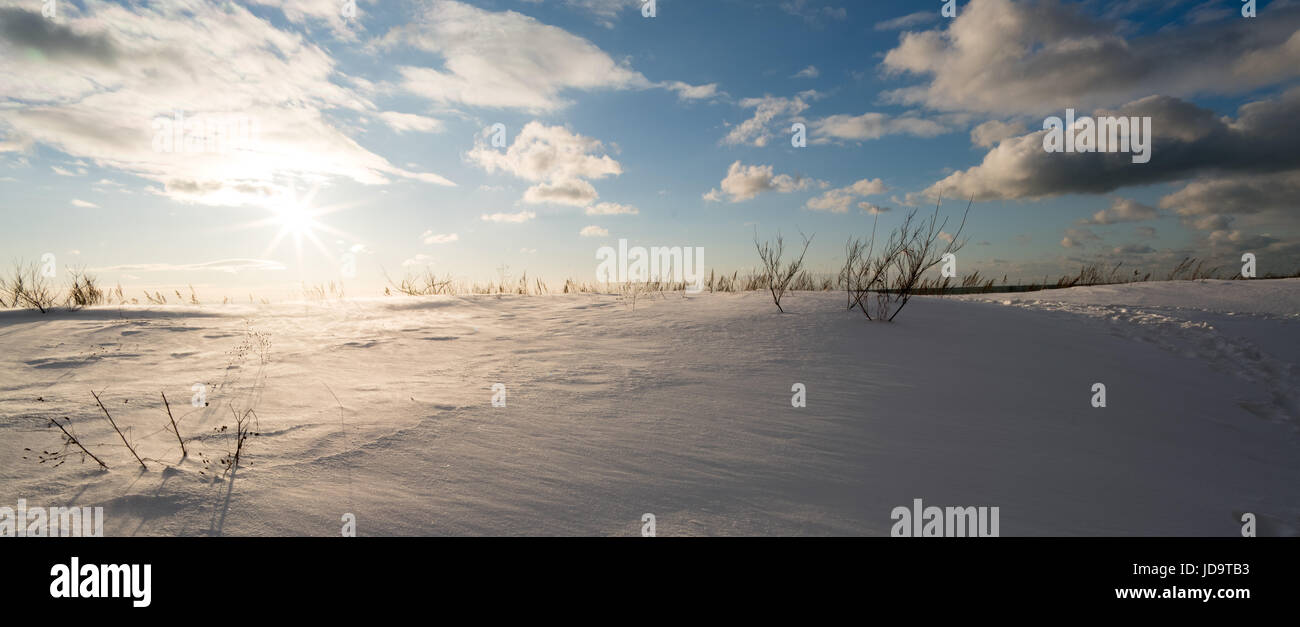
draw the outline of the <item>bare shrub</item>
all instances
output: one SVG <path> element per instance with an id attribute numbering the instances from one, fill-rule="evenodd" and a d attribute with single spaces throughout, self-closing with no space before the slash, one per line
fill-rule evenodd
<path id="1" fill-rule="evenodd" d="M 879 317 L 880 313 L 887 309 L 889 299 L 888 290 L 891 270 L 906 243 L 902 229 L 895 229 L 877 252 L 876 242 L 878 215 L 870 238 L 867 242 L 855 237 L 849 239 L 846 245 L 846 264 L 840 273 L 849 297 L 848 309 L 859 308 L 868 319 L 873 319 L 873 312 Z M 910 224 L 911 214 L 905 223 Z"/>
<path id="2" fill-rule="evenodd" d="M 907 214 L 901 223 L 877 249 L 875 227 L 869 241 L 851 238 L 846 245 L 846 262 L 840 273 L 840 279 L 849 295 L 849 310 L 857 306 L 869 320 L 893 321 L 917 292 L 930 286 L 934 288 L 946 288 L 950 282 L 946 280 L 931 285 L 924 280 L 924 274 L 941 263 L 946 255 L 954 254 L 963 248 L 967 240 L 961 237 L 973 200 L 969 202 L 958 228 L 950 236 L 944 231 L 949 218 L 939 219 L 941 197 L 932 216 L 918 220 L 916 209 Z"/>
<path id="3" fill-rule="evenodd" d="M 5 295 L 5 306 L 15 308 L 32 308 L 46 314 L 56 303 L 56 292 L 37 264 L 25 264 L 16 261 L 9 277 L 0 276 L 0 293 Z"/>
<path id="4" fill-rule="evenodd" d="M 641 295 L 647 295 L 651 292 L 647 283 L 638 281 L 627 281 L 618 285 L 618 290 L 619 298 L 625 303 L 630 304 L 632 311 L 635 311 L 636 302 Z"/>
<path id="5" fill-rule="evenodd" d="M 260 435 L 253 430 L 259 427 L 260 421 L 252 408 L 248 409 L 242 414 L 238 413 L 232 405 L 231 410 L 235 420 L 235 440 L 233 448 L 218 462 L 224 467 L 223 476 L 234 473 L 238 469 L 247 441 L 250 437 Z M 219 430 L 226 431 L 228 427 L 224 426 Z"/>
<path id="6" fill-rule="evenodd" d="M 845 260 L 837 279 L 846 292 L 846 308 L 852 310 L 860 298 L 861 286 L 863 279 L 862 273 L 865 269 L 863 258 L 867 250 L 867 243 L 856 237 L 850 237 L 846 243 L 845 252 Z M 873 223 L 873 232 L 872 241 L 874 241 L 875 227 Z"/>
<path id="7" fill-rule="evenodd" d="M 104 304 L 107 300 L 106 294 L 98 285 L 96 277 L 82 269 L 70 268 L 69 272 L 71 283 L 65 301 L 65 306 L 75 310 L 76 309 Z"/>
<path id="8" fill-rule="evenodd" d="M 439 279 L 433 274 L 432 270 L 426 269 L 422 274 L 418 273 L 409 274 L 396 283 L 385 272 L 385 277 L 393 290 L 411 296 L 420 296 L 443 295 L 451 294 L 453 281 L 449 276 Z"/>
<path id="9" fill-rule="evenodd" d="M 800 234 L 804 244 L 797 257 L 787 263 L 783 263 L 784 247 L 783 237 L 778 233 L 775 242 L 759 242 L 755 232 L 755 246 L 761 261 L 761 274 L 778 310 L 784 313 L 781 303 L 783 296 L 791 287 L 792 281 L 802 272 L 804 256 L 813 238 Z"/>

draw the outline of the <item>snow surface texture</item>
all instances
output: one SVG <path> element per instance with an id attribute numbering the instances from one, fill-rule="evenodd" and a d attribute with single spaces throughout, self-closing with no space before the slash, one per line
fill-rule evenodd
<path id="1" fill-rule="evenodd" d="M 843 293 L 790 293 L 780 316 L 765 293 L 674 295 L 627 304 L 606 295 L 401 298 L 267 305 L 108 307 L 69 313 L 0 312 L 0 506 L 104 506 L 107 535 L 339 535 L 344 513 L 356 514 L 358 535 L 640 535 L 644 512 L 656 515 L 658 535 L 889 535 L 895 506 L 998 506 L 1001 535 L 1240 535 L 1242 511 L 1257 514 L 1260 535 L 1295 535 L 1300 527 L 1300 443 L 1296 365 L 1300 360 L 1300 280 L 1177 282 L 914 300 L 893 324 L 873 323 L 846 309 Z M 57 468 L 35 461 L 40 451 L 60 448 L 60 435 L 47 419 L 64 417 L 110 471 L 76 458 Z M 233 447 L 233 411 L 255 410 L 259 423 L 232 478 L 218 463 Z M 142 472 L 94 402 L 95 389 L 150 468 Z M 183 461 L 159 395 L 165 390 L 191 453 Z M 807 408 L 790 406 L 795 382 L 807 386 Z M 1107 385 L 1107 408 L 1090 405 L 1096 381 Z M 507 407 L 491 406 L 494 382 L 507 386 Z M 207 386 L 207 407 L 191 407 L 196 382 Z"/>

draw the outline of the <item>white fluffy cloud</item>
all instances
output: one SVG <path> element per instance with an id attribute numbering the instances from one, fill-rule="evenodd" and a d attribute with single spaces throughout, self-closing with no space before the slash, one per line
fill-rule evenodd
<path id="1" fill-rule="evenodd" d="M 434 257 L 421 253 L 407 259 L 402 262 L 402 266 L 406 267 L 425 266 L 431 265 L 434 261 Z"/>
<path id="2" fill-rule="evenodd" d="M 406 43 L 443 57 L 443 69 L 407 65 L 399 68 L 404 89 L 436 102 L 545 111 L 557 109 L 567 104 L 560 94 L 566 89 L 622 88 L 647 87 L 649 82 L 639 73 L 619 64 L 589 41 L 514 11 L 493 12 L 450 0 L 433 0 L 424 4 L 412 23 L 393 29 L 385 38 L 385 44 Z"/>
<path id="3" fill-rule="evenodd" d="M 43 19 L 36 5 L 16 0 L 0 0 L 0 127 L 0 152 L 30 151 L 38 145 L 155 182 L 154 192 L 184 203 L 275 206 L 283 202 L 294 179 L 343 179 L 376 186 L 404 179 L 440 185 L 455 185 L 440 174 L 402 169 L 357 141 L 354 119 L 376 120 L 401 133 L 441 133 L 443 121 L 423 115 L 384 110 L 370 100 L 390 87 L 343 73 L 329 51 L 313 37 L 323 28 L 348 41 L 365 32 L 359 19 L 342 18 L 337 0 L 251 0 L 256 13 L 245 6 L 198 0 L 123 5 L 103 0 L 88 0 L 83 7 L 61 2 L 58 21 Z M 717 84 L 695 85 L 679 81 L 652 82 L 585 39 L 513 11 L 489 11 L 451 0 L 420 2 L 416 21 L 393 29 L 371 45 L 368 52 L 417 49 L 434 55 L 428 67 L 404 53 L 396 84 L 441 104 L 548 111 L 564 106 L 566 91 L 663 88 L 686 100 L 718 98 Z M 232 151 L 155 151 L 156 122 L 181 114 L 188 123 L 241 119 L 256 137 Z M 528 192 L 533 201 L 584 204 L 596 199 L 586 179 L 547 179 Z M 575 7 L 610 6 L 614 3 L 581 1 Z M 199 139 L 216 137 L 219 131 L 199 129 Z"/>
<path id="4" fill-rule="evenodd" d="M 221 205 L 274 204 L 287 194 L 286 177 L 343 178 L 366 184 L 384 184 L 398 177 L 449 186 L 452 182 L 436 174 L 406 171 L 360 145 L 333 122 L 333 112 L 376 112 L 377 107 L 360 94 L 342 85 L 348 82 L 326 50 L 293 33 L 282 31 L 242 6 L 189 0 L 129 6 L 89 0 L 84 11 L 61 2 L 59 21 L 43 19 L 38 8 L 0 7 L 0 90 L 9 106 L 0 107 L 0 134 L 9 143 L 46 146 L 104 167 L 117 169 L 158 183 L 157 191 L 178 201 Z M 210 139 L 218 132 L 211 123 L 195 129 L 194 123 L 240 121 L 253 141 L 237 144 L 233 152 L 157 150 L 155 140 L 165 127 L 154 125 L 159 118 L 175 122 L 178 114 L 186 118 L 185 134 Z"/>
<path id="5" fill-rule="evenodd" d="M 623 169 L 618 162 L 604 152 L 603 144 L 598 140 L 577 134 L 562 126 L 548 126 L 535 121 L 527 124 L 504 151 L 492 148 L 486 141 L 493 132 L 487 128 L 467 155 L 469 161 L 478 165 L 490 173 L 503 172 L 537 184 L 526 190 L 522 201 L 532 204 L 559 204 L 584 207 L 595 201 L 599 196 L 589 180 L 621 175 Z"/>
<path id="6" fill-rule="evenodd" d="M 845 187 L 830 190 L 807 201 L 805 207 L 810 210 L 827 211 L 834 213 L 846 213 L 855 200 L 860 197 L 881 194 L 886 192 L 887 188 L 882 180 L 878 179 L 863 179 Z M 870 212 L 872 210 L 863 207 Z"/>
<path id="7" fill-rule="evenodd" d="M 743 165 L 739 160 L 729 166 L 727 175 L 721 182 L 721 189 L 714 189 L 703 195 L 706 200 L 720 203 L 725 195 L 730 202 L 735 203 L 751 199 L 766 191 L 775 191 L 779 193 L 787 193 L 807 189 L 816 183 L 812 179 L 792 177 L 784 174 L 776 175 L 771 165 Z"/>
<path id="8" fill-rule="evenodd" d="M 814 65 L 810 65 L 791 76 L 791 78 L 816 78 L 820 76 L 820 71 Z"/>
<path id="9" fill-rule="evenodd" d="M 385 48 L 405 44 L 441 56 L 442 68 L 408 65 L 398 67 L 403 89 L 437 103 L 548 112 L 568 106 L 564 92 L 606 89 L 641 89 L 660 87 L 673 90 L 684 99 L 713 97 L 716 85 L 693 86 L 679 82 L 653 83 L 637 71 L 617 61 L 588 40 L 514 11 L 493 12 L 453 0 L 430 0 L 419 4 L 416 21 L 392 29 L 380 42 Z M 592 6 L 614 5 L 592 2 Z"/>
<path id="10" fill-rule="evenodd" d="M 971 143 L 980 147 L 991 147 L 1005 139 L 1024 134 L 1027 129 L 1023 123 L 994 120 L 989 120 L 978 125 L 970 132 Z"/>
<path id="11" fill-rule="evenodd" d="M 708 100 L 720 97 L 726 94 L 718 90 L 716 83 L 712 83 L 699 85 L 693 85 L 679 81 L 669 81 L 659 84 L 660 87 L 675 92 L 681 100 Z"/>
<path id="12" fill-rule="evenodd" d="M 345 17 L 342 13 L 342 0 L 247 0 L 251 4 L 278 8 L 290 22 L 301 24 L 322 24 L 340 38 L 346 40 L 355 40 L 358 21 L 364 16 L 361 0 L 356 1 L 355 16 Z"/>
<path id="13" fill-rule="evenodd" d="M 564 5 L 589 15 L 602 25 L 612 28 L 614 23 L 621 14 L 637 8 L 638 12 L 644 0 L 561 0 Z M 523 0 L 530 3 L 539 4 L 544 0 Z"/>
<path id="14" fill-rule="evenodd" d="M 435 233 L 431 230 L 426 230 L 421 236 L 421 241 L 426 244 L 441 244 L 454 242 L 459 240 L 459 236 L 455 233 L 445 234 L 439 234 Z"/>
<path id="15" fill-rule="evenodd" d="M 414 114 L 387 111 L 377 114 L 381 121 L 398 133 L 410 132 L 437 133 L 442 131 L 444 127 L 440 120 L 425 116 Z"/>
<path id="16" fill-rule="evenodd" d="M 580 231 L 580 235 L 584 237 L 604 237 L 609 235 L 608 230 L 595 225 L 585 227 Z"/>
<path id="17" fill-rule="evenodd" d="M 521 211 L 513 213 L 503 213 L 501 212 L 489 214 L 483 214 L 480 218 L 484 221 L 499 223 L 521 223 L 526 222 L 535 218 L 536 214 L 531 211 Z"/>
<path id="18" fill-rule="evenodd" d="M 527 189 L 522 198 L 523 202 L 530 204 L 553 204 L 584 207 L 595 201 L 599 196 L 593 185 L 587 181 L 580 179 L 567 179 L 549 183 L 539 183 Z"/>
<path id="19" fill-rule="evenodd" d="M 587 207 L 585 213 L 588 215 L 636 215 L 640 212 L 636 207 L 622 204 L 605 202 Z"/>
<path id="20" fill-rule="evenodd" d="M 766 96 L 759 98 L 746 98 L 739 103 L 743 108 L 756 110 L 752 117 L 733 127 L 722 140 L 723 145 L 750 145 L 758 147 L 765 146 L 773 136 L 772 123 L 778 119 L 792 121 L 809 107 L 808 102 L 821 96 L 816 91 L 808 90 L 792 98 Z"/>
<path id="21" fill-rule="evenodd" d="M 857 116 L 842 114 L 833 115 L 815 120 L 811 123 L 815 143 L 823 143 L 831 141 L 864 141 L 877 139 L 889 135 L 909 135 L 921 137 L 932 137 L 949 132 L 949 127 L 940 121 L 924 118 L 914 114 L 894 116 L 876 112 L 869 112 Z"/>
<path id="22" fill-rule="evenodd" d="M 1084 224 L 1105 225 L 1126 222 L 1136 222 L 1152 220 L 1159 217 L 1159 211 L 1154 207 L 1127 198 L 1115 198 L 1109 208 L 1097 212 L 1090 218 L 1081 222 Z"/>

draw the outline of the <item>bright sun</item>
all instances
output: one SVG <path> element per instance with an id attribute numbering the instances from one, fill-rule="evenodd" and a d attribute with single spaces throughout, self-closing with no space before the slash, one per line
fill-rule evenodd
<path id="1" fill-rule="evenodd" d="M 306 207 L 296 204 L 289 204 L 272 209 L 275 219 L 286 232 L 297 237 L 310 234 L 314 225 L 313 215 Z"/>
<path id="2" fill-rule="evenodd" d="M 275 251 L 287 236 L 292 237 L 299 262 L 302 262 L 302 245 L 304 239 L 312 243 L 313 247 L 326 257 L 334 257 L 317 235 L 325 232 L 342 238 L 351 238 L 347 234 L 323 223 L 318 219 L 322 216 L 345 207 L 313 207 L 312 203 L 319 188 L 315 187 L 306 194 L 301 196 L 291 187 L 285 197 L 276 205 L 268 208 L 270 216 L 235 228 L 254 228 L 268 226 L 278 227 L 277 231 L 262 256 L 268 256 Z"/>

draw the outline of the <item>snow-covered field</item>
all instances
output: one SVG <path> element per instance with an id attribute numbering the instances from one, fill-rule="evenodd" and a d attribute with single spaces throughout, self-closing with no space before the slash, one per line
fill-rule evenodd
<path id="1" fill-rule="evenodd" d="M 339 535 L 344 513 L 356 514 L 358 535 L 640 535 L 643 513 L 655 514 L 658 535 L 889 535 L 892 509 L 922 498 L 927 506 L 999 506 L 1001 535 L 1239 535 L 1241 511 L 1258 514 L 1261 535 L 1295 535 L 1300 527 L 1300 371 L 1300 279 L 1155 283 L 1019 294 L 915 299 L 893 324 L 868 323 L 836 293 L 792 293 L 779 315 L 765 293 L 680 295 L 638 301 L 634 309 L 612 296 L 585 294 L 537 297 L 393 298 L 252 306 L 108 307 L 70 313 L 0 312 L 0 506 L 104 506 L 107 535 Z M 75 459 L 57 468 L 35 461 L 40 451 L 59 449 L 61 437 L 47 419 L 65 417 L 110 471 Z M 217 461 L 234 445 L 232 411 L 254 410 L 260 422 L 232 479 Z M 142 471 L 95 404 L 96 390 L 150 468 Z M 191 454 L 183 461 L 159 393 L 166 391 Z M 806 384 L 807 407 L 791 407 L 794 383 Z M 206 385 L 207 407 L 190 406 L 195 383 Z M 1107 386 L 1107 407 L 1091 406 L 1096 382 Z M 492 407 L 494 383 L 506 385 L 506 407 Z"/>

